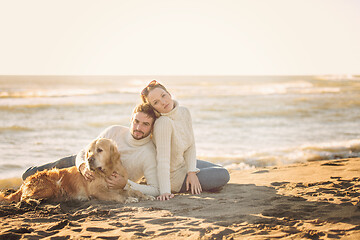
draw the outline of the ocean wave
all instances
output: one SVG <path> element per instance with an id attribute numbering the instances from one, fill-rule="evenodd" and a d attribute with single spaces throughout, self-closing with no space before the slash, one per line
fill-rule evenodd
<path id="1" fill-rule="evenodd" d="M 240 165 L 237 167 L 244 169 L 255 167 L 265 167 L 269 166 L 282 165 L 315 161 L 346 158 L 360 157 L 360 139 L 353 139 L 353 140 L 337 142 L 333 142 L 317 144 L 307 144 L 292 148 L 278 149 L 271 149 L 264 151 L 252 151 L 236 155 L 229 156 L 223 153 L 217 157 L 213 152 L 211 157 L 210 155 L 200 156 L 200 159 L 208 160 L 215 163 L 220 163 L 225 166 L 233 166 L 230 168 L 238 168 L 235 166 Z M 245 164 L 240 166 L 241 163 Z"/>
<path id="2" fill-rule="evenodd" d="M 29 131 L 34 130 L 28 127 L 21 126 L 15 125 L 13 125 L 11 126 L 0 127 L 0 132 L 9 131 Z"/>
<path id="3" fill-rule="evenodd" d="M 315 94 L 332 93 L 337 93 L 341 92 L 341 89 L 338 87 L 318 87 L 316 88 L 312 88 L 299 90 L 298 93 L 303 94 Z"/>
<path id="4" fill-rule="evenodd" d="M 0 164 L 0 171 L 8 170 L 13 169 L 22 169 L 23 166 L 16 164 Z"/>
<path id="5" fill-rule="evenodd" d="M 228 115 L 239 118 L 252 117 L 285 117 L 290 119 L 291 118 L 296 118 L 300 116 L 305 117 L 305 116 L 309 116 L 311 115 L 311 111 L 306 109 L 289 109 L 291 110 L 283 109 L 285 110 L 277 109 L 266 109 L 262 110 L 256 109 L 250 109 L 246 110 L 242 110 L 241 112 L 234 112 Z"/>
<path id="6" fill-rule="evenodd" d="M 55 89 L 57 90 L 51 89 L 42 88 L 36 89 L 27 89 L 15 91 L 15 90 L 0 91 L 0 99 L 3 98 L 57 98 L 62 97 L 85 96 L 90 96 L 108 94 L 139 94 L 139 89 L 135 87 L 116 88 L 102 88 L 100 87 L 95 89 L 86 89 L 82 88 L 78 89 L 71 88 Z"/>
<path id="7" fill-rule="evenodd" d="M 37 90 L 33 90 L 15 91 L 4 91 L 0 92 L 0 98 L 25 98 L 44 97 L 60 97 L 75 96 L 92 95 L 97 94 L 99 93 L 95 90 L 74 89 L 58 90 L 52 90 L 41 89 Z"/>
<path id="8" fill-rule="evenodd" d="M 276 95 L 297 94 L 301 95 L 318 94 L 335 93 L 339 93 L 343 90 L 339 86 L 335 86 L 327 87 L 319 86 L 309 81 L 290 81 L 286 82 L 280 82 L 258 83 L 253 83 L 230 85 L 207 86 L 191 87 L 180 87 L 174 90 L 174 96 L 181 98 L 185 98 L 197 96 L 215 97 L 219 97 L 242 96 L 259 96 Z"/>
<path id="9" fill-rule="evenodd" d="M 319 80 L 332 81 L 342 81 L 347 80 L 360 81 L 360 76 L 348 74 L 341 74 L 339 75 L 323 75 L 315 76 L 315 79 Z"/>
<path id="10" fill-rule="evenodd" d="M 61 98 L 34 98 L 4 99 L 0 99 L 0 110 L 15 111 L 25 111 L 33 109 L 40 109 L 56 107 L 74 107 L 95 106 L 118 105 L 122 105 L 135 104 L 136 102 L 134 96 L 121 95 L 123 96 L 103 96 L 99 97 L 95 96 L 71 97 Z"/>
<path id="11" fill-rule="evenodd" d="M 355 139 L 349 141 L 335 142 L 325 143 L 314 145 L 304 145 L 300 147 L 298 151 L 306 156 L 306 160 L 309 161 L 322 160 L 342 158 L 356 157 L 360 155 L 360 139 Z"/>

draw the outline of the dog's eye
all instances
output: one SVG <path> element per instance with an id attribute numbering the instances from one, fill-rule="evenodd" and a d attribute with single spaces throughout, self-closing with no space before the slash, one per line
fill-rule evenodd
<path id="1" fill-rule="evenodd" d="M 97 151 L 99 153 L 103 151 L 102 149 L 98 148 Z"/>

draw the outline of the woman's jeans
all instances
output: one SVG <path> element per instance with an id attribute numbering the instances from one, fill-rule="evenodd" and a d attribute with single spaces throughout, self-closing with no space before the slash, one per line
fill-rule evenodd
<path id="1" fill-rule="evenodd" d="M 221 189 L 224 185 L 226 185 L 230 178 L 229 172 L 224 168 L 222 166 L 218 165 L 205 161 L 201 160 L 197 160 L 197 164 L 196 167 L 201 170 L 197 174 L 197 176 L 201 185 L 202 190 L 205 191 L 217 191 Z M 186 176 L 180 192 L 186 192 L 186 180 L 187 176 Z"/>

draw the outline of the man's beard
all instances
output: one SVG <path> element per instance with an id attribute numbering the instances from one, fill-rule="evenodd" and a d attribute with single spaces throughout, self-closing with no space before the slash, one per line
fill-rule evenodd
<path id="1" fill-rule="evenodd" d="M 138 140 L 142 139 L 146 137 L 144 133 L 145 132 L 135 130 L 135 131 L 134 130 L 132 135 L 134 139 Z M 142 133 L 143 134 L 139 137 L 136 137 L 135 134 L 135 132 Z"/>

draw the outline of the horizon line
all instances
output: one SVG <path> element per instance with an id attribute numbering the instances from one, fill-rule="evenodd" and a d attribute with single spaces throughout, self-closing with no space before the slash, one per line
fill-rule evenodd
<path id="1" fill-rule="evenodd" d="M 164 77 L 162 76 L 181 77 L 219 77 L 217 76 L 226 77 L 257 77 L 276 76 L 280 76 L 278 77 L 285 76 L 349 76 L 360 77 L 360 73 L 356 74 L 330 74 L 332 73 L 326 74 L 327 73 L 323 74 L 115 74 L 117 75 L 111 74 L 0 74 L 0 77 L 17 77 L 15 76 L 22 77 L 30 76 L 47 77 L 103 77 L 134 77 L 132 76 L 140 77 L 159 76 Z"/>

